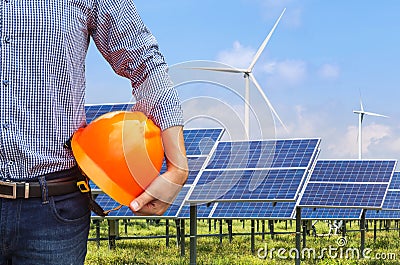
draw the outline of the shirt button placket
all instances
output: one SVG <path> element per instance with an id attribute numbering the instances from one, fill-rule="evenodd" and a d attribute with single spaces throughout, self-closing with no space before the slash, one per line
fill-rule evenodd
<path id="1" fill-rule="evenodd" d="M 6 172 L 9 178 L 15 166 L 14 159 L 12 152 L 8 150 L 11 146 L 9 142 L 12 136 L 10 118 L 12 114 L 10 108 L 11 104 L 11 100 L 10 63 L 11 50 L 12 34 L 12 28 L 13 14 L 10 0 L 5 0 L 1 3 L 2 5 L 0 26 L 1 40 L 1 50 L 0 48 L 1 56 L 1 82 L 2 86 L 1 97 L 1 111 L 0 109 L 2 133 L 3 135 L 1 143 L 2 147 L 0 152 L 3 152 L 3 161 L 1 161 L 6 167 Z"/>

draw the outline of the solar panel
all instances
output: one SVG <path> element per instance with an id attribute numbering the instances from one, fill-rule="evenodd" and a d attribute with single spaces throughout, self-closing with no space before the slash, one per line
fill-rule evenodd
<path id="1" fill-rule="evenodd" d="M 210 162 L 206 169 L 246 168 L 280 168 L 307 167 L 309 164 L 312 157 L 315 153 L 315 149 L 319 142 L 319 139 L 296 139 L 292 140 L 275 140 L 253 141 L 221 142 L 218 145 Z"/>
<path id="2" fill-rule="evenodd" d="M 392 179 L 389 186 L 382 208 L 384 210 L 400 210 L 400 173 L 398 172 L 394 172 Z"/>
<path id="3" fill-rule="evenodd" d="M 380 220 L 378 219 L 385 220 L 400 220 L 400 211 L 398 210 L 377 210 L 379 211 L 373 210 L 368 210 L 370 211 L 366 211 L 366 219 L 375 220 Z"/>
<path id="4" fill-rule="evenodd" d="M 202 175 L 190 196 L 190 200 L 201 202 L 218 201 L 240 201 L 244 200 L 253 201 L 294 201 L 300 184 L 302 179 L 306 173 L 306 169 L 289 169 L 271 170 L 267 169 L 265 170 L 229 170 L 207 171 L 203 171 Z M 256 180 L 260 180 L 258 185 L 252 185 Z"/>
<path id="5" fill-rule="evenodd" d="M 396 160 L 318 160 L 310 178 L 306 186 L 300 201 L 299 206 L 312 208 L 317 207 L 335 207 L 375 209 L 381 208 L 384 199 L 396 165 Z"/>
<path id="6" fill-rule="evenodd" d="M 211 217 L 217 219 L 265 219 L 270 220 L 274 219 L 278 220 L 293 219 L 295 212 L 295 202 L 277 202 L 276 204 L 269 202 L 224 202 L 218 204 L 213 213 Z"/>
<path id="7" fill-rule="evenodd" d="M 194 182 L 195 186 L 189 195 L 188 202 L 200 203 L 214 201 L 294 201 L 299 191 L 299 187 L 303 182 L 310 166 L 318 151 L 319 139 L 289 139 L 285 140 L 269 140 L 249 141 L 219 142 L 215 150 L 212 155 L 211 161 Z"/>
<path id="8" fill-rule="evenodd" d="M 189 157 L 188 158 L 188 163 L 189 171 L 188 178 L 186 184 L 189 185 L 193 184 L 193 183 L 199 172 L 203 167 L 207 158 L 206 156 L 199 156 L 197 157 L 191 156 Z M 164 161 L 160 173 L 164 173 L 166 170 L 166 165 Z"/>
<path id="9" fill-rule="evenodd" d="M 313 208 L 315 209 L 307 208 L 302 208 L 301 211 L 301 219 L 306 220 L 359 220 L 361 217 L 362 209 L 350 208 Z"/>
<path id="10" fill-rule="evenodd" d="M 192 185 L 199 172 L 204 166 L 206 160 L 207 160 L 210 153 L 216 142 L 220 140 L 224 131 L 223 129 L 185 129 L 183 132 L 184 136 L 186 152 L 187 153 L 189 170 L 188 180 L 185 184 Z M 166 172 L 166 164 L 164 163 L 160 173 Z"/>
<path id="11" fill-rule="evenodd" d="M 400 190 L 400 172 L 394 172 L 393 175 L 391 182 L 389 186 L 389 190 Z"/>
<path id="12" fill-rule="evenodd" d="M 388 190 L 387 194 L 382 207 L 383 210 L 400 210 L 400 190 Z"/>
<path id="13" fill-rule="evenodd" d="M 211 214 L 215 205 L 214 203 L 209 203 L 211 204 L 202 204 L 197 206 L 197 217 L 201 219 L 207 219 L 211 217 Z M 183 205 L 183 206 L 178 214 L 178 218 L 183 219 L 189 219 L 190 217 L 190 206 L 188 205 Z"/>
<path id="14" fill-rule="evenodd" d="M 184 136 L 186 152 L 188 156 L 199 156 L 203 155 L 208 156 L 216 142 L 220 140 L 224 131 L 223 129 L 184 129 Z"/>
<path id="15" fill-rule="evenodd" d="M 102 115 L 112 111 L 122 111 L 131 110 L 134 104 L 132 103 L 121 103 L 117 104 L 101 104 L 89 105 L 85 105 L 86 119 L 87 123 L 89 123 L 93 120 Z"/>

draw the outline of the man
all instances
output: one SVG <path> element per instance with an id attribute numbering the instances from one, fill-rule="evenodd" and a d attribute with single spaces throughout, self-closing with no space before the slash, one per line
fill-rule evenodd
<path id="1" fill-rule="evenodd" d="M 154 181 L 147 191 L 133 201 L 130 206 L 135 213 L 144 215 L 163 214 L 187 177 L 187 164 L 182 134 L 182 112 L 177 93 L 173 88 L 166 72 L 166 64 L 155 39 L 140 19 L 132 0 L 70 0 L 48 1 L 19 1 L 7 0 L 1 3 L 1 83 L 0 102 L 1 106 L 0 173 L 0 264 L 26 265 L 31 264 L 49 265 L 84 264 L 90 220 L 87 198 L 76 189 L 76 178 L 80 175 L 71 151 L 62 146 L 77 129 L 85 125 L 84 103 L 85 99 L 85 59 L 90 37 L 117 74 L 130 79 L 137 102 L 134 109 L 143 112 L 162 129 L 162 139 L 168 163 L 167 172 Z"/>

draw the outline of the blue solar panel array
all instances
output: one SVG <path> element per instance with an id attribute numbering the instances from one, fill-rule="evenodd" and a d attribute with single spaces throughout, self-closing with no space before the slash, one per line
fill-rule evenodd
<path id="1" fill-rule="evenodd" d="M 350 208 L 313 208 L 315 209 L 309 208 L 302 208 L 301 211 L 301 218 L 305 220 L 357 220 L 361 218 L 362 209 Z"/>
<path id="2" fill-rule="evenodd" d="M 293 219 L 295 212 L 295 202 L 277 202 L 276 204 L 271 202 L 224 202 L 222 203 L 218 203 L 212 215 L 212 218 L 219 219 L 266 219 L 270 220 L 274 219 L 278 220 Z"/>
<path id="3" fill-rule="evenodd" d="M 304 181 L 319 153 L 319 139 L 301 139 L 219 142 L 223 133 L 223 129 L 184 129 L 184 136 L 190 171 L 188 181 L 173 204 L 161 218 L 189 218 L 189 206 L 183 202 L 205 202 L 216 201 L 216 203 L 198 205 L 198 218 L 290 219 L 294 218 L 296 202 L 300 190 L 306 185 L 298 204 L 302 208 L 302 219 L 359 219 L 361 215 L 361 208 L 385 210 L 367 210 L 367 219 L 400 219 L 400 192 L 400 172 L 393 173 L 396 164 L 395 160 L 322 160 L 318 161 L 308 182 Z M 133 103 L 123 104 L 87 105 L 85 109 L 88 123 L 99 116 L 112 111 L 132 109 Z M 99 194 L 96 200 L 107 210 L 119 205 L 105 194 Z M 110 212 L 110 218 L 131 218 L 135 216 L 127 206 L 118 211 Z M 167 170 L 164 163 L 161 173 Z M 92 182 L 92 189 L 98 189 Z"/>
<path id="4" fill-rule="evenodd" d="M 212 213 L 215 206 L 214 202 L 209 204 L 202 204 L 197 206 L 197 217 L 202 219 L 206 219 L 213 218 Z M 178 217 L 182 219 L 186 219 L 190 218 L 190 206 L 186 204 L 185 206 L 184 204 L 178 215 Z"/>
<path id="5" fill-rule="evenodd" d="M 210 162 L 207 166 L 200 174 L 195 184 L 193 191 L 189 195 L 188 201 L 197 203 L 215 201 L 295 201 L 298 193 L 300 185 L 303 181 L 311 165 L 317 154 L 320 141 L 319 139 L 289 139 L 287 140 L 267 140 L 255 141 L 219 142 Z"/>
<path id="6" fill-rule="evenodd" d="M 232 170 L 204 171 L 190 196 L 190 200 L 206 202 L 215 200 L 220 201 L 240 201 L 244 200 L 253 201 L 291 201 L 295 200 L 298 188 L 306 171 L 305 169 L 289 169 L 273 170 L 268 169 L 264 170 Z M 259 185 L 253 185 L 258 181 Z"/>
<path id="7" fill-rule="evenodd" d="M 310 181 L 337 182 L 382 182 L 389 183 L 393 174 L 395 163 L 393 160 L 319 160 L 316 167 L 314 169 Z"/>
<path id="8" fill-rule="evenodd" d="M 389 186 L 389 190 L 400 190 L 400 172 L 394 172 L 392 179 L 392 180 Z"/>
<path id="9" fill-rule="evenodd" d="M 400 210 L 400 172 L 395 172 L 393 175 L 392 180 L 389 186 L 382 208 L 384 210 Z"/>
<path id="10" fill-rule="evenodd" d="M 188 156 L 202 156 L 200 155 L 208 156 L 217 141 L 219 141 L 222 136 L 223 130 L 221 129 L 188 129 L 184 131 L 184 138 L 185 142 L 186 152 Z"/>
<path id="11" fill-rule="evenodd" d="M 400 211 L 398 210 L 382 210 L 374 211 L 376 210 L 371 210 L 366 212 L 366 219 L 377 220 L 400 220 Z"/>
<path id="12" fill-rule="evenodd" d="M 219 143 L 210 163 L 207 165 L 207 169 L 219 169 L 242 168 L 288 168 L 299 167 L 303 168 L 308 167 L 310 160 L 315 153 L 316 147 L 319 143 L 319 139 L 299 139 L 297 140 L 275 140 L 253 141 L 221 142 Z"/>
<path id="13" fill-rule="evenodd" d="M 299 203 L 300 207 L 334 207 L 376 209 L 381 208 L 393 174 L 396 164 L 396 160 L 319 160 L 316 165 Z"/>

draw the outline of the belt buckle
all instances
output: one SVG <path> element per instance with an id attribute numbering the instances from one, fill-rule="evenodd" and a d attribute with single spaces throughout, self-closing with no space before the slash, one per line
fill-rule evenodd
<path id="1" fill-rule="evenodd" d="M 0 179 L 0 185 L 12 187 L 12 195 L 0 194 L 0 198 L 12 199 L 16 199 L 17 191 L 16 193 L 17 189 L 17 184 L 16 182 L 2 181 Z"/>

